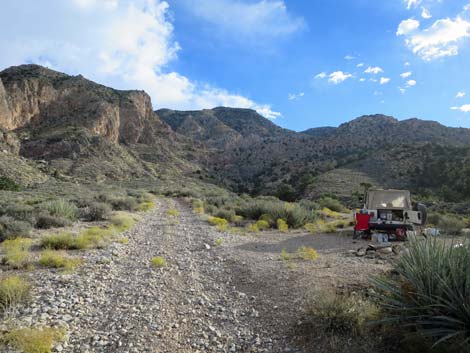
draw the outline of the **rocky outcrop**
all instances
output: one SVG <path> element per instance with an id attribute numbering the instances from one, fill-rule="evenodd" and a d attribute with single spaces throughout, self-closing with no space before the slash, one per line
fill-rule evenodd
<path id="1" fill-rule="evenodd" d="M 30 129 L 33 135 L 48 134 L 54 129 L 77 127 L 88 129 L 91 133 L 101 136 L 114 143 L 134 144 L 138 143 L 153 144 L 159 143 L 158 137 L 165 135 L 172 137 L 172 130 L 154 114 L 150 98 L 144 91 L 119 91 L 94 83 L 80 76 L 70 76 L 35 65 L 23 65 L 5 70 L 0 73 L 0 126 L 7 130 Z"/>

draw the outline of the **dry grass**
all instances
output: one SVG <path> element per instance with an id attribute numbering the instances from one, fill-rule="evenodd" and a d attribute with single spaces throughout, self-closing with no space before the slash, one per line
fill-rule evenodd
<path id="1" fill-rule="evenodd" d="M 39 265 L 50 268 L 57 268 L 62 269 L 68 271 L 72 270 L 81 264 L 81 260 L 77 258 L 72 258 L 67 256 L 64 252 L 60 251 L 48 250 L 44 250 L 41 254 L 39 260 Z"/>
<path id="2" fill-rule="evenodd" d="M 9 312 L 16 308 L 16 306 L 25 301 L 29 297 L 30 289 L 30 284 L 20 277 L 16 276 L 10 276 L 0 280 L 0 309 L 5 312 Z"/>
<path id="3" fill-rule="evenodd" d="M 4 346 L 8 346 L 19 352 L 30 353 L 51 353 L 55 343 L 64 341 L 66 333 L 65 329 L 53 328 L 44 327 L 46 328 L 21 328 L 13 330 L 0 336 L 0 341 Z"/>
<path id="4" fill-rule="evenodd" d="M 7 240 L 2 243 L 2 248 L 5 254 L 3 260 L 4 263 L 12 268 L 17 269 L 24 268 L 30 265 L 30 255 L 29 250 L 32 245 L 32 240 L 27 238 L 19 238 L 11 240 Z"/>
<path id="5" fill-rule="evenodd" d="M 163 257 L 159 256 L 152 258 L 150 262 L 153 267 L 162 268 L 166 266 L 166 261 Z"/>

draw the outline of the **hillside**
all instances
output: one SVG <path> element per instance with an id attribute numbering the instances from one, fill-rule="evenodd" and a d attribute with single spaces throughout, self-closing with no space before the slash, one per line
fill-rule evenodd
<path id="1" fill-rule="evenodd" d="M 360 184 L 366 182 L 376 186 L 410 188 L 416 192 L 436 195 L 453 200 L 468 199 L 466 180 L 462 173 L 465 169 L 470 141 L 470 129 L 446 127 L 436 122 L 416 119 L 400 120 L 384 115 L 370 115 L 360 117 L 336 127 L 313 128 L 300 133 L 281 128 L 253 110 L 222 107 L 197 111 L 154 110 L 150 98 L 144 91 L 122 91 L 100 85 L 80 76 L 71 76 L 36 65 L 23 65 L 0 71 L 0 119 L 1 137 L 0 172 L 26 185 L 44 181 L 52 175 L 99 181 L 186 175 L 218 184 L 234 191 L 255 194 L 274 194 L 286 200 L 332 193 L 344 198 L 349 198 L 352 192 L 361 190 Z"/>

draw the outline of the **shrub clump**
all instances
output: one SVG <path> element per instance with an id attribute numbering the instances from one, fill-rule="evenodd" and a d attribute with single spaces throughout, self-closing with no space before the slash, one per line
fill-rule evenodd
<path id="1" fill-rule="evenodd" d="M 138 205 L 138 203 L 136 199 L 132 197 L 123 197 L 119 198 L 114 198 L 110 200 L 110 202 L 114 210 L 123 211 L 133 211 L 137 209 Z"/>
<path id="2" fill-rule="evenodd" d="M 30 285 L 25 280 L 20 277 L 16 276 L 10 276 L 0 280 L 0 309 L 3 311 L 9 311 L 15 307 L 19 304 L 23 302 L 29 297 L 30 291 Z"/>
<path id="3" fill-rule="evenodd" d="M 171 209 L 168 209 L 166 213 L 167 213 L 168 216 L 174 217 L 178 217 L 180 213 L 179 212 L 179 211 L 173 208 L 169 208 Z"/>
<path id="4" fill-rule="evenodd" d="M 70 226 L 73 222 L 69 219 L 64 217 L 50 215 L 48 214 L 41 214 L 38 218 L 36 224 L 36 228 L 41 229 L 59 228 L 64 227 Z"/>
<path id="5" fill-rule="evenodd" d="M 70 233 L 56 233 L 58 234 L 53 234 L 42 237 L 40 243 L 41 247 L 44 248 L 57 250 L 61 250 L 74 249 L 75 247 L 75 236 Z"/>
<path id="6" fill-rule="evenodd" d="M 277 228 L 280 232 L 285 233 L 288 231 L 288 225 L 285 220 L 280 218 L 281 219 L 277 219 L 276 225 L 277 223 Z"/>
<path id="7" fill-rule="evenodd" d="M 15 220 L 14 218 L 7 216 L 0 216 L 0 241 L 8 239 L 14 239 L 18 237 L 25 237 L 29 235 L 32 229 L 31 225 L 28 222 Z"/>
<path id="8" fill-rule="evenodd" d="M 0 190 L 11 191 L 20 191 L 21 189 L 21 187 L 13 180 L 12 179 L 5 176 L 0 176 Z"/>
<path id="9" fill-rule="evenodd" d="M 111 211 L 111 208 L 109 204 L 102 202 L 91 202 L 88 206 L 81 210 L 82 215 L 81 213 L 82 218 L 87 221 L 101 221 L 106 219 L 109 215 Z"/>
<path id="10" fill-rule="evenodd" d="M 163 257 L 159 256 L 155 257 L 154 256 L 151 260 L 151 265 L 155 267 L 161 268 L 166 266 L 166 261 Z"/>
<path id="11" fill-rule="evenodd" d="M 2 244 L 2 248 L 5 254 L 3 260 L 5 264 L 15 269 L 23 268 L 29 265 L 30 261 L 30 257 L 29 250 L 32 244 L 32 240 L 27 238 L 19 238 L 12 240 L 5 240 Z"/>
<path id="12" fill-rule="evenodd" d="M 297 251 L 299 257 L 304 260 L 314 261 L 318 258 L 318 254 L 316 250 L 312 247 L 301 246 Z"/>
<path id="13" fill-rule="evenodd" d="M 216 226 L 219 231 L 226 231 L 228 227 L 228 222 L 226 219 L 217 217 L 210 216 L 208 219 L 208 221 L 211 225 Z"/>
<path id="14" fill-rule="evenodd" d="M 456 246 L 449 245 L 438 239 L 433 238 L 425 241 L 416 241 L 410 242 L 409 251 L 404 253 L 398 260 L 395 266 L 396 275 L 374 278 L 372 282 L 375 286 L 377 304 L 381 306 L 387 321 L 409 326 L 418 330 L 428 337 L 437 345 L 455 343 L 464 351 L 469 350 L 470 330 L 470 307 L 467 302 L 470 295 L 469 267 L 470 269 L 470 243 Z"/>
<path id="15" fill-rule="evenodd" d="M 334 199 L 330 197 L 322 197 L 317 201 L 320 206 L 320 207 L 324 208 L 328 208 L 328 209 L 338 213 L 345 212 L 346 208 L 341 204 L 341 202 L 336 199 Z"/>
<path id="16" fill-rule="evenodd" d="M 17 204 L 13 205 L 9 205 L 2 211 L 0 211 L 2 215 L 6 215 L 11 217 L 17 220 L 27 222 L 34 226 L 35 222 L 35 210 L 32 206 L 24 204 Z"/>
<path id="17" fill-rule="evenodd" d="M 258 229 L 260 230 L 264 230 L 269 229 L 270 225 L 268 221 L 264 220 L 258 220 L 255 224 Z"/>
<path id="18" fill-rule="evenodd" d="M 147 212 L 155 208 L 155 202 L 153 201 L 145 201 L 140 203 L 139 203 L 137 207 L 137 211 L 146 212 Z"/>
<path id="19" fill-rule="evenodd" d="M 66 333 L 65 329 L 59 328 L 22 328 L 13 330 L 0 336 L 0 342 L 4 345 L 25 353 L 51 353 L 55 343 L 64 341 Z"/>
<path id="20" fill-rule="evenodd" d="M 65 253 L 52 250 L 44 250 L 41 254 L 39 260 L 39 265 L 50 268 L 58 268 L 66 270 L 72 270 L 81 263 L 81 260 L 76 258 L 71 258 L 65 255 Z"/>
<path id="21" fill-rule="evenodd" d="M 75 221 L 78 216 L 78 208 L 74 204 L 63 199 L 54 200 L 48 201 L 39 206 L 41 209 L 46 211 L 53 216 L 65 218 L 71 221 Z"/>
<path id="22" fill-rule="evenodd" d="M 124 213 L 120 213 L 113 215 L 111 218 L 111 223 L 115 229 L 119 232 L 123 232 L 128 230 L 133 227 L 136 222 L 135 217 L 134 219 L 131 215 Z"/>

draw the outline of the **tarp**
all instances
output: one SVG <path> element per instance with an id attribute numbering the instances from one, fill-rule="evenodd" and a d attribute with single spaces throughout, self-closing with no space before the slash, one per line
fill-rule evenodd
<path id="1" fill-rule="evenodd" d="M 396 208 L 407 209 L 411 209 L 411 205 L 410 192 L 405 190 L 369 190 L 367 193 L 366 208 L 374 210 L 375 209 L 391 209 Z"/>

